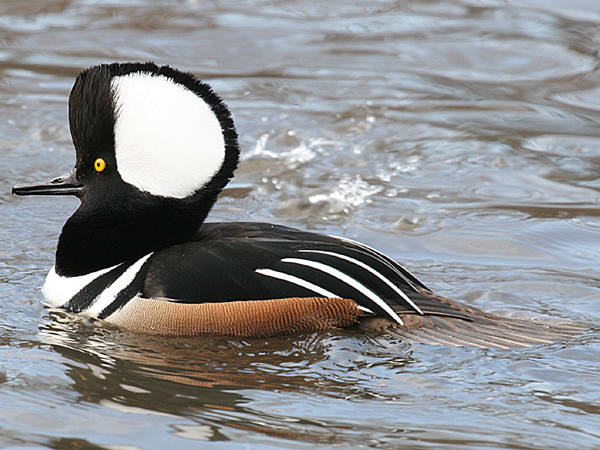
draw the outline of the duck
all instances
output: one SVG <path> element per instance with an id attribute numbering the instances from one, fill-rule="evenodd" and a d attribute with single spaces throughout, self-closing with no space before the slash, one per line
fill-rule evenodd
<path id="1" fill-rule="evenodd" d="M 268 223 L 240 222 L 206 222 L 207 216 L 236 169 L 240 155 L 237 132 L 229 108 L 210 86 L 193 75 L 168 66 L 133 62 L 95 65 L 78 74 L 68 99 L 69 125 L 76 156 L 76 166 L 67 174 L 48 181 L 14 185 L 13 195 L 69 195 L 78 197 L 81 205 L 65 223 L 58 239 L 54 264 L 41 288 L 48 306 L 137 333 L 177 336 L 218 335 L 251 338 L 343 328 L 391 333 L 407 340 L 423 343 L 488 348 L 509 348 L 551 343 L 572 336 L 576 327 L 498 316 L 437 295 L 397 262 L 371 247 L 352 240 Z"/>

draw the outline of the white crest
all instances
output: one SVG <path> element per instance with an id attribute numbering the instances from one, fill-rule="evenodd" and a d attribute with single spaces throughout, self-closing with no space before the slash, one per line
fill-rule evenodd
<path id="1" fill-rule="evenodd" d="M 203 99 L 190 90 L 167 77 L 139 72 L 113 78 L 111 85 L 114 94 L 116 111 L 115 138 L 115 151 L 118 171 L 124 181 L 154 195 L 166 197 L 184 198 L 201 188 L 218 172 L 225 157 L 225 142 L 221 126 L 215 114 Z"/>

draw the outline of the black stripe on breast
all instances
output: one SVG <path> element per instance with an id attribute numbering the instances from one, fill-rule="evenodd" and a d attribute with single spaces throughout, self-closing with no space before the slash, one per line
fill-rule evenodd
<path id="1" fill-rule="evenodd" d="M 132 281 L 123 289 L 116 296 L 114 301 L 109 304 L 98 316 L 99 319 L 104 319 L 111 315 L 118 309 L 122 307 L 137 294 L 141 292 L 148 270 L 150 264 L 148 259 L 140 268 Z"/>
<path id="2" fill-rule="evenodd" d="M 135 261 L 130 261 L 122 264 L 93 280 L 72 297 L 63 307 L 65 309 L 72 312 L 79 313 L 88 309 L 96 298 L 107 288 L 115 282 Z"/>

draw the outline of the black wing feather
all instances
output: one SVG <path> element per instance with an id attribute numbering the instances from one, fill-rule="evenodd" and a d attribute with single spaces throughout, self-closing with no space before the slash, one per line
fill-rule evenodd
<path id="1" fill-rule="evenodd" d="M 142 293 L 145 297 L 165 297 L 173 301 L 188 303 L 223 302 L 242 300 L 261 300 L 290 297 L 309 297 L 322 296 L 315 289 L 353 300 L 377 315 L 363 318 L 359 326 L 369 330 L 384 330 L 414 341 L 435 344 L 506 348 L 565 340 L 582 332 L 580 327 L 544 325 L 522 320 L 501 318 L 436 295 L 393 260 L 364 245 L 344 239 L 321 235 L 270 224 L 238 223 L 219 224 L 204 224 L 193 241 L 156 251 L 148 261 L 148 270 Z M 353 280 L 350 284 L 343 280 L 346 276 Z"/>
<path id="2" fill-rule="evenodd" d="M 430 291 L 412 275 L 392 260 L 367 246 L 349 240 L 307 232 L 277 225 L 254 223 L 208 223 L 203 226 L 194 240 L 158 251 L 151 257 L 149 270 L 142 294 L 147 297 L 163 297 L 186 303 L 221 302 L 244 300 L 260 300 L 276 298 L 322 296 L 304 285 L 260 274 L 260 269 L 268 269 L 294 277 L 321 288 L 343 298 L 349 298 L 376 314 L 395 320 L 381 305 L 382 301 L 397 313 L 420 313 L 418 302 L 424 300 L 423 293 Z M 330 272 L 301 264 L 286 262 L 289 258 L 316 262 L 331 268 Z M 338 271 L 354 280 L 362 288 L 357 288 L 335 275 Z M 448 315 L 452 315 L 452 308 L 442 304 L 439 312 Z M 429 313 L 436 313 L 435 302 L 425 301 Z M 415 299 L 416 308 L 398 293 L 399 289 L 406 298 Z M 381 302 L 374 302 L 371 295 L 365 295 L 365 289 L 373 293 Z M 397 289 L 390 288 L 389 283 L 393 284 Z"/>

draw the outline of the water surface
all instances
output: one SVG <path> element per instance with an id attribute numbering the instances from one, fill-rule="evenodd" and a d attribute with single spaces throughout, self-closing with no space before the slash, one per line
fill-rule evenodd
<path id="1" fill-rule="evenodd" d="M 599 305 L 600 213 L 600 75 L 597 69 L 600 44 L 600 1 L 497 0 L 289 2 L 283 1 L 28 1 L 1 3 L 0 7 L 0 448 L 265 448 L 340 448 L 591 449 L 600 447 Z M 75 159 L 67 124 L 67 98 L 75 76 L 89 65 L 111 61 L 150 60 L 190 71 L 209 82 L 232 108 L 244 154 L 237 174 L 213 211 L 210 219 L 267 221 L 358 239 L 388 253 L 439 293 L 491 311 L 522 317 L 587 323 L 593 329 L 572 342 L 512 351 L 493 351 L 408 344 L 387 336 L 335 331 L 265 339 L 240 340 L 223 338 L 180 339 L 140 336 L 52 312 L 43 306 L 40 287 L 50 267 L 60 227 L 78 205 L 75 198 L 13 198 L 9 191 L 15 183 L 48 179 L 69 171 Z"/>

